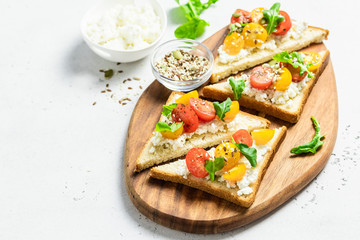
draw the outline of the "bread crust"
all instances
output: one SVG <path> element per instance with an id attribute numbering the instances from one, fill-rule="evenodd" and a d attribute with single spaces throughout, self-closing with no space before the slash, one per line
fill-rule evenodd
<path id="1" fill-rule="evenodd" d="M 264 160 L 261 165 L 257 180 L 250 186 L 253 188 L 253 192 L 251 194 L 244 196 L 238 196 L 237 193 L 238 189 L 234 188 L 227 188 L 225 182 L 211 181 L 207 180 L 204 178 L 197 178 L 189 174 L 186 179 L 182 175 L 172 172 L 167 172 L 162 170 L 161 167 L 153 167 L 150 171 L 150 176 L 154 178 L 172 182 L 179 183 L 204 191 L 216 196 L 227 200 L 236 204 L 247 208 L 250 207 L 255 200 L 256 194 L 260 186 L 262 180 L 275 154 L 281 143 L 285 137 L 287 128 L 283 125 L 276 140 L 271 144 L 271 149 L 265 156 Z"/>
<path id="2" fill-rule="evenodd" d="M 215 83 L 231 75 L 263 63 L 268 61 L 272 59 L 272 56 L 280 52 L 285 51 L 296 51 L 306 47 L 313 43 L 319 43 L 328 38 L 329 30 L 317 27 L 312 26 L 308 26 L 308 32 L 317 31 L 320 36 L 314 37 L 303 42 L 296 41 L 290 46 L 283 48 L 280 46 L 274 51 L 270 53 L 266 54 L 260 58 L 256 58 L 250 61 L 246 62 L 245 59 L 227 64 L 220 63 L 219 59 L 219 55 L 216 56 L 214 60 L 214 65 L 213 72 L 210 78 L 210 83 Z M 264 49 L 260 51 L 266 52 Z M 218 70 L 222 68 L 222 70 Z"/>
<path id="3" fill-rule="evenodd" d="M 259 101 L 252 97 L 244 96 L 244 95 L 240 98 L 239 102 L 241 106 L 259 111 L 273 116 L 291 123 L 296 123 L 299 119 L 307 99 L 318 79 L 324 70 L 328 63 L 330 54 L 328 50 L 325 50 L 319 68 L 316 70 L 314 79 L 310 79 L 306 86 L 296 98 L 301 98 L 298 108 L 294 111 L 290 111 L 277 105 L 267 102 Z M 206 98 L 220 100 L 224 100 L 229 97 L 232 99 L 234 98 L 233 91 L 226 91 L 222 89 L 216 88 L 217 83 L 213 85 L 209 85 L 204 87 L 202 91 L 202 95 Z M 236 75 L 239 76 L 240 74 Z"/>

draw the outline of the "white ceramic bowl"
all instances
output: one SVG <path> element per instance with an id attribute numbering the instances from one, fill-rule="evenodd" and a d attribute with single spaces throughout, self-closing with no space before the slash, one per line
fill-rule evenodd
<path id="1" fill-rule="evenodd" d="M 208 81 L 212 73 L 212 69 L 214 64 L 214 58 L 212 52 L 205 45 L 200 42 L 194 40 L 188 39 L 175 39 L 166 42 L 162 44 L 155 49 L 153 54 L 151 58 L 151 63 L 152 71 L 157 80 L 166 87 L 171 90 L 181 91 L 185 92 L 193 90 L 199 87 L 207 81 Z M 180 50 L 191 51 L 192 54 L 203 57 L 207 58 L 209 61 L 209 69 L 202 75 L 200 77 L 189 80 L 183 81 L 171 79 L 160 74 L 155 66 L 156 62 L 158 61 L 170 52 L 175 50 Z"/>
<path id="2" fill-rule="evenodd" d="M 103 0 L 103 1 L 90 9 L 85 15 L 82 20 L 81 25 L 81 29 L 82 35 L 84 40 L 93 52 L 99 56 L 107 60 L 114 62 L 131 62 L 136 61 L 150 54 L 159 42 L 164 34 L 166 28 L 167 22 L 167 18 L 166 14 L 164 10 L 157 0 Z M 88 22 L 92 19 L 98 18 L 108 11 L 111 8 L 119 4 L 125 4 L 137 3 L 137 2 L 141 3 L 148 2 L 152 7 L 157 15 L 159 16 L 161 24 L 161 32 L 159 36 L 155 41 L 145 48 L 133 50 L 115 50 L 107 48 L 91 41 L 89 37 L 86 32 Z"/>

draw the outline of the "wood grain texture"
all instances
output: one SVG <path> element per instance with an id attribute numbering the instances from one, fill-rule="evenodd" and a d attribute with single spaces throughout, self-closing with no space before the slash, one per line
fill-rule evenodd
<path id="1" fill-rule="evenodd" d="M 305 187 L 322 170 L 330 156 L 336 141 L 338 122 L 338 108 L 336 84 L 331 59 L 309 97 L 299 121 L 295 125 L 270 117 L 265 116 L 272 122 L 271 127 L 287 126 L 288 131 L 285 139 L 279 148 L 263 179 L 253 205 L 247 209 L 198 190 L 182 185 L 150 178 L 148 170 L 138 173 L 134 173 L 135 161 L 146 141 L 151 135 L 161 112 L 162 106 L 171 92 L 155 81 L 144 91 L 135 108 L 129 124 L 124 160 L 124 174 L 126 187 L 131 200 L 138 210 L 152 220 L 167 227 L 187 232 L 198 233 L 215 233 L 227 231 L 247 224 L 265 215 L 278 207 Z M 293 147 L 305 143 L 312 139 L 314 132 L 310 116 L 315 116 L 321 125 L 321 133 L 326 135 L 325 142 L 319 152 L 313 155 L 292 156 L 289 151 Z M 215 51 L 224 39 L 226 27 L 215 34 L 204 42 L 210 49 Z M 322 43 L 308 47 L 318 50 L 326 49 Z M 257 113 L 256 111 L 248 110 L 248 112 Z"/>

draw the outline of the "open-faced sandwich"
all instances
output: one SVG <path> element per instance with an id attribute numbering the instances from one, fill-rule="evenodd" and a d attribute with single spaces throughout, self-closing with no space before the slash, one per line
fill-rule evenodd
<path id="1" fill-rule="evenodd" d="M 196 147 L 189 150 L 186 155 L 185 159 L 181 159 L 176 161 L 152 168 L 149 173 L 152 177 L 168 181 L 179 183 L 202 190 L 219 197 L 227 200 L 244 207 L 250 207 L 254 200 L 263 177 L 278 147 L 284 138 L 286 131 L 286 126 L 281 128 L 273 129 L 264 128 L 252 130 L 250 135 L 248 129 L 241 129 L 237 131 L 228 139 L 206 151 L 202 148 Z"/>
<path id="2" fill-rule="evenodd" d="M 249 131 L 256 129 L 265 128 L 269 126 L 270 122 L 263 118 L 240 111 L 238 101 L 231 101 L 230 98 L 221 103 L 215 101 L 214 103 L 200 99 L 197 90 L 186 94 L 179 92 L 172 93 L 163 107 L 162 115 L 154 130 L 153 134 L 147 142 L 136 161 L 135 171 L 139 171 L 164 162 L 181 157 L 187 154 L 189 150 L 195 147 L 208 148 L 219 144 L 226 139 L 228 139 L 239 129 L 245 129 Z"/>
<path id="3" fill-rule="evenodd" d="M 294 123 L 298 121 L 304 105 L 314 85 L 324 69 L 329 58 L 329 50 L 318 52 L 294 52 L 290 53 L 286 51 L 275 55 L 272 61 L 268 62 L 229 78 L 225 81 L 204 87 L 202 93 L 204 97 L 212 99 L 221 100 L 228 98 L 239 100 L 240 105 L 271 115 L 286 121 Z"/>
<path id="4" fill-rule="evenodd" d="M 324 29 L 308 26 L 307 23 L 298 21 L 291 19 L 288 13 L 280 10 L 280 3 L 275 3 L 270 9 L 260 8 L 256 8 L 250 12 L 241 9 L 237 9 L 231 18 L 231 23 L 229 26 L 229 32 L 225 39 L 223 44 L 218 49 L 218 55 L 215 59 L 213 72 L 211 78 L 211 82 L 214 83 L 222 79 L 238 72 L 265 62 L 271 60 L 274 55 L 284 51 L 292 52 L 303 48 L 313 43 L 319 43 L 327 38 L 329 31 Z"/>

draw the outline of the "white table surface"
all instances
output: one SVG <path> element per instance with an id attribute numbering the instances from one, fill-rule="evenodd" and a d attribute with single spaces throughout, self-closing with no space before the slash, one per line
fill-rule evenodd
<path id="1" fill-rule="evenodd" d="M 188 234 L 169 229 L 153 222 L 141 214 L 131 203 L 124 185 L 122 161 L 128 124 L 137 99 L 145 88 L 153 81 L 148 58 L 129 64 L 118 65 L 101 59 L 90 51 L 82 39 L 79 27 L 82 15 L 97 1 L 93 0 L 33 1 L 10 1 L 0 0 L 0 27 L 2 31 L 0 49 L 0 208 L 0 239 L 133 239 L 137 237 L 143 239 L 256 239 L 263 237 L 275 239 L 357 239 L 360 232 L 360 190 L 359 186 L 360 126 L 359 122 L 360 108 L 357 98 L 359 94 L 358 59 L 359 53 L 359 1 L 330 1 L 322 0 L 284 1 L 282 6 L 292 18 L 305 20 L 313 25 L 330 29 L 330 35 L 326 45 L 330 51 L 337 80 L 339 103 L 339 126 L 337 142 L 332 156 L 321 174 L 302 191 L 269 215 L 249 225 L 223 234 L 205 235 Z M 241 1 L 219 0 L 217 4 L 201 14 L 210 24 L 205 33 L 199 40 L 204 40 L 228 23 L 229 16 L 236 8 L 251 9 L 260 6 L 270 7 L 271 1 Z M 163 41 L 172 39 L 174 30 L 181 22 L 176 17 L 176 2 L 171 0 L 160 0 L 168 14 L 168 26 Z M 111 68 L 125 71 L 108 81 L 103 81 L 99 69 Z M 129 104 L 122 106 L 116 100 L 128 95 L 132 100 Z M 139 77 L 142 81 L 134 81 L 123 84 L 123 80 L 130 77 Z M 111 93 L 101 93 L 106 83 L 110 84 Z"/>

